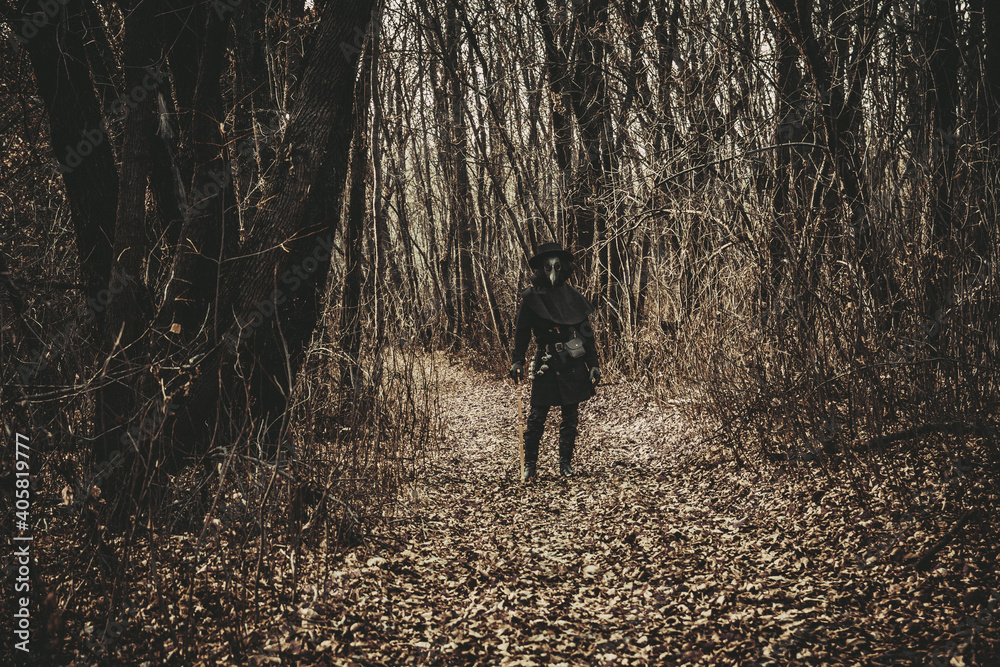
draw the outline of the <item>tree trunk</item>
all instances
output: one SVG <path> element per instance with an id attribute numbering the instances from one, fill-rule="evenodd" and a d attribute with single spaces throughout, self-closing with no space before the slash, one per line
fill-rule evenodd
<path id="1" fill-rule="evenodd" d="M 110 376 L 97 393 L 100 429 L 94 452 L 95 461 L 108 461 L 116 451 L 129 447 L 141 448 L 143 444 L 127 432 L 127 423 L 137 417 L 138 407 L 144 400 L 143 387 L 136 386 L 135 371 L 145 364 L 148 341 L 144 336 L 152 308 L 144 277 L 144 263 L 148 255 L 149 232 L 146 214 L 147 187 L 149 183 L 153 136 L 156 129 L 156 88 L 144 89 L 144 80 L 153 69 L 161 53 L 156 22 L 156 9 L 152 2 L 143 2 L 126 15 L 124 37 L 123 62 L 125 88 L 134 97 L 131 111 L 124 119 L 112 274 L 122 287 L 109 303 L 103 321 L 103 347 L 111 357 L 106 367 Z"/>
<path id="2" fill-rule="evenodd" d="M 370 151 L 367 132 L 368 118 L 368 109 L 371 99 L 371 87 L 367 85 L 373 65 L 374 36 L 369 31 L 362 62 L 354 93 L 355 122 L 353 143 L 351 147 L 350 176 L 344 235 L 344 251 L 345 271 L 341 293 L 340 334 L 341 360 L 341 386 L 353 393 L 345 397 L 348 403 L 353 402 L 363 385 L 360 359 L 363 319 L 361 303 L 363 279 L 363 245 L 365 220 L 368 209 L 365 195 L 369 176 L 368 162 Z"/>
<path id="3" fill-rule="evenodd" d="M 584 274 L 589 275 L 595 267 L 593 259 L 599 236 L 599 231 L 603 232 L 606 221 L 603 198 L 605 181 L 610 165 L 606 163 L 609 153 L 605 127 L 608 111 L 607 90 L 604 75 L 604 37 L 597 34 L 607 22 L 607 0 L 591 0 L 578 7 L 576 54 L 569 96 L 577 123 L 581 144 L 580 169 L 570 196 L 570 205 L 574 213 L 580 260 Z M 608 277 L 608 245 L 602 244 L 603 257 L 598 260 L 597 267 L 600 272 L 601 300 L 605 296 Z"/>
<path id="4" fill-rule="evenodd" d="M 1000 6 L 990 0 L 981 0 L 984 19 L 984 44 L 982 50 L 986 57 L 984 112 L 986 133 L 993 160 L 1000 158 Z"/>
<path id="5" fill-rule="evenodd" d="M 1000 193 L 1000 5 L 990 0 L 982 0 L 984 29 L 982 33 L 984 41 L 981 51 L 985 54 L 984 91 L 981 104 L 984 121 L 982 125 L 988 155 L 985 194 L 993 208 L 998 205 L 997 193 Z M 985 216 L 977 227 L 974 237 L 974 246 L 978 255 L 987 267 L 995 267 L 998 236 L 1000 238 L 1000 223 L 995 216 Z M 995 319 L 1000 297 L 993 291 L 987 295 L 989 319 Z"/>
<path id="6" fill-rule="evenodd" d="M 183 217 L 166 292 L 155 326 L 160 333 L 168 332 L 166 340 L 175 345 L 187 344 L 204 335 L 206 326 L 209 340 L 217 340 L 220 334 L 218 318 L 209 316 L 215 298 L 219 267 L 224 256 L 231 256 L 238 244 L 238 230 L 236 217 L 226 215 L 225 200 L 233 198 L 231 166 L 223 159 L 222 148 L 224 141 L 220 128 L 224 115 L 220 88 L 224 65 L 228 24 L 214 11 L 207 16 L 193 94 L 188 137 L 193 171 L 181 209 Z"/>
<path id="7" fill-rule="evenodd" d="M 930 265 L 927 269 L 924 316 L 929 324 L 925 341 L 933 356 L 939 356 L 955 277 L 965 267 L 953 266 L 954 258 L 960 256 L 953 244 L 953 218 L 951 189 L 954 177 L 957 151 L 957 85 L 960 55 L 956 35 L 956 10 L 953 0 L 935 0 L 926 19 L 928 28 L 925 46 L 933 85 L 928 112 L 932 115 L 934 132 L 930 139 L 935 188 L 931 194 Z"/>
<path id="8" fill-rule="evenodd" d="M 81 0 L 59 3 L 58 13 L 39 27 L 34 24 L 33 17 L 47 15 L 38 0 L 26 4 L 22 18 L 10 22 L 12 30 L 29 55 L 39 92 L 49 118 L 51 144 L 67 192 L 89 310 L 99 321 L 107 303 L 107 294 L 112 262 L 112 247 L 118 197 L 118 177 L 112 147 L 91 78 L 85 50 L 85 19 Z M 113 114 L 119 118 L 129 112 L 127 105 L 113 105 Z"/>
<path id="9" fill-rule="evenodd" d="M 567 196 L 573 188 L 572 141 L 571 114 L 572 108 L 568 90 L 569 68 L 565 50 L 561 50 L 558 45 L 548 0 L 534 0 L 538 26 L 541 34 L 545 52 L 545 67 L 548 83 L 551 114 L 551 126 L 554 144 L 555 158 L 559 176 L 564 189 L 563 196 Z M 571 205 L 558 208 L 560 212 L 568 210 L 568 215 L 559 216 L 556 221 L 558 230 L 569 230 L 575 237 L 575 231 L 579 226 L 576 220 L 576 212 Z M 566 244 L 572 246 L 577 244 L 574 238 L 567 237 Z M 565 14 L 565 6 L 560 11 Z"/>
<path id="10" fill-rule="evenodd" d="M 208 451 L 215 433 L 216 412 L 223 408 L 238 426 L 244 414 L 248 423 L 263 424 L 266 441 L 276 447 L 279 443 L 282 416 L 307 343 L 318 319 L 339 205 L 331 205 L 322 219 L 309 215 L 313 198 L 323 193 L 336 203 L 343 189 L 354 117 L 353 93 L 361 47 L 357 34 L 365 34 L 371 16 L 372 2 L 327 2 L 317 28 L 312 51 L 275 167 L 276 172 L 253 218 L 246 243 L 222 273 L 218 314 L 229 322 L 221 343 L 199 365 L 205 370 L 178 391 L 177 398 L 182 407 L 173 430 L 174 466 Z"/>
<path id="11" fill-rule="evenodd" d="M 859 51 L 871 44 L 870 31 L 875 30 L 874 2 L 866 2 L 851 12 L 839 11 L 833 25 L 835 45 L 840 51 L 839 63 L 845 62 L 846 44 L 852 24 L 859 23 L 851 68 L 846 70 L 838 77 L 831 62 L 826 57 L 814 30 L 814 8 L 808 3 L 797 0 L 795 15 L 788 12 L 789 7 L 772 1 L 772 9 L 783 30 L 793 39 L 810 76 L 814 96 L 821 109 L 821 120 L 826 147 L 831 157 L 834 179 L 840 194 L 841 207 L 828 200 L 821 218 L 820 243 L 814 250 L 808 275 L 811 286 L 817 280 L 819 271 L 817 266 L 823 245 L 834 240 L 833 222 L 838 209 L 842 210 L 856 239 L 856 257 L 863 271 L 866 286 L 875 303 L 874 319 L 880 326 L 887 321 L 878 311 L 895 303 L 898 287 L 879 249 L 879 243 L 869 211 L 869 192 L 864 180 L 861 112 L 860 103 L 866 72 L 866 56 Z"/>
<path id="12" fill-rule="evenodd" d="M 798 63 L 799 54 L 791 35 L 775 26 L 774 32 L 777 43 L 777 67 L 775 80 L 776 98 L 776 119 L 774 143 L 779 147 L 774 153 L 774 180 L 772 202 L 774 218 L 766 230 L 766 264 L 761 276 L 759 306 L 762 324 L 766 325 L 776 310 L 778 293 L 785 273 L 789 246 L 798 236 L 797 216 L 794 212 L 793 182 L 804 176 L 805 163 L 796 159 L 799 152 L 787 144 L 803 140 L 804 97 Z M 781 14 L 791 16 L 795 11 L 794 0 L 773 0 Z M 766 2 L 761 1 L 762 9 L 767 10 Z"/>
<path id="13" fill-rule="evenodd" d="M 450 119 L 449 123 L 452 191 L 451 199 L 453 232 L 459 264 L 456 285 L 458 294 L 455 300 L 460 310 L 459 321 L 459 337 L 463 344 L 471 344 L 475 341 L 481 314 L 472 252 L 475 229 L 468 164 L 468 143 L 466 117 L 465 85 L 459 74 L 461 70 L 460 43 L 460 25 L 454 4 L 449 3 L 446 12 L 446 40 L 443 50 L 447 62 L 448 90 L 447 103 Z"/>

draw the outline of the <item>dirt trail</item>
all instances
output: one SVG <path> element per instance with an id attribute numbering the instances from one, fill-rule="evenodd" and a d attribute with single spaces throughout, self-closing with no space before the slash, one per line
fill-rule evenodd
<path id="1" fill-rule="evenodd" d="M 449 430 L 448 448 L 430 463 L 414 497 L 412 491 L 400 511 L 399 546 L 362 556 L 350 555 L 325 585 L 327 592 L 306 613 L 324 641 L 315 649 L 334 664 L 496 664 L 519 665 L 598 664 L 931 664 L 978 652 L 998 633 L 991 618 L 978 631 L 963 623 L 964 608 L 942 609 L 940 592 L 951 587 L 946 574 L 916 575 L 887 557 L 893 545 L 875 539 L 873 529 L 862 531 L 845 493 L 816 474 L 812 480 L 763 479 L 700 447 L 682 416 L 654 407 L 639 388 L 625 384 L 605 387 L 581 410 L 581 431 L 575 463 L 579 476 L 567 482 L 557 477 L 557 409 L 553 410 L 539 456 L 540 480 L 529 488 L 516 483 L 515 405 L 512 385 L 451 366 L 446 372 L 443 401 Z"/>

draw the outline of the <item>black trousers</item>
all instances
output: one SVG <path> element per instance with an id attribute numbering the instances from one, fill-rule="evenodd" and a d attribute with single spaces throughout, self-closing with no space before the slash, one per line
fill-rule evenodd
<path id="1" fill-rule="evenodd" d="M 543 433 L 550 406 L 533 406 L 530 410 L 524 435 L 525 462 L 535 464 L 537 460 L 539 446 Z M 561 406 L 562 412 L 562 420 L 559 431 L 559 455 L 561 461 L 571 462 L 578 430 L 579 414 L 579 403 L 575 403 Z"/>

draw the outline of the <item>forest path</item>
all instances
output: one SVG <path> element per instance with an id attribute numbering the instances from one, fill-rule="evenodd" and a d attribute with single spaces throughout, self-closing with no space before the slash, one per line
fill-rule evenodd
<path id="1" fill-rule="evenodd" d="M 400 547 L 362 556 L 349 555 L 328 584 L 336 593 L 314 609 L 334 632 L 319 650 L 338 664 L 505 664 L 509 665 L 614 664 L 898 664 L 948 662 L 957 651 L 934 621 L 948 625 L 925 580 L 882 560 L 887 544 L 863 539 L 844 492 L 827 486 L 817 474 L 814 481 L 755 478 L 701 446 L 680 414 L 658 409 L 638 387 L 625 384 L 601 387 L 581 411 L 581 429 L 575 464 L 580 475 L 566 482 L 558 477 L 556 437 L 559 409 L 552 410 L 539 456 L 540 479 L 530 487 L 516 483 L 516 408 L 513 385 L 451 365 L 443 371 L 442 400 L 449 432 L 447 448 L 430 463 L 415 496 L 411 491 L 401 509 Z"/>

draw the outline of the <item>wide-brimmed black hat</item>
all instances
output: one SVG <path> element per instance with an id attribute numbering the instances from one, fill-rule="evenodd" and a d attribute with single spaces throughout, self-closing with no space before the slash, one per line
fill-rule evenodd
<path id="1" fill-rule="evenodd" d="M 537 247 L 535 255 L 528 260 L 529 266 L 534 269 L 540 268 L 544 259 L 549 256 L 556 255 L 565 261 L 571 263 L 573 262 L 573 256 L 570 252 L 566 250 L 558 243 L 546 243 Z"/>

